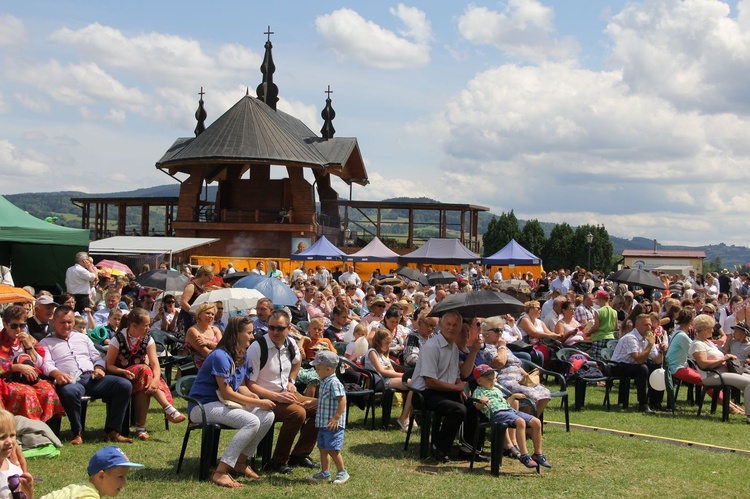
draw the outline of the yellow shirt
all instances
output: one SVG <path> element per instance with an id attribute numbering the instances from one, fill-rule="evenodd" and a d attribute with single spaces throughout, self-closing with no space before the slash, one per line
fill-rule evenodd
<path id="1" fill-rule="evenodd" d="M 41 499 L 100 499 L 100 493 L 89 483 L 81 483 L 79 484 L 72 484 L 43 496 Z"/>

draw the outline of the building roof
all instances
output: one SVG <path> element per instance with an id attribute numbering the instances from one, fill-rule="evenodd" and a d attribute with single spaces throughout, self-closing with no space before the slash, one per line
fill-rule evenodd
<path id="1" fill-rule="evenodd" d="M 101 255 L 107 254 L 148 254 L 177 253 L 219 241 L 217 238 L 199 238 L 132 236 L 116 236 L 91 242 L 89 246 L 89 253 Z"/>
<path id="2" fill-rule="evenodd" d="M 702 250 L 659 250 L 655 251 L 652 249 L 630 249 L 622 251 L 622 257 L 647 257 L 682 258 L 699 258 L 703 259 L 706 258 L 706 253 Z"/>
<path id="3" fill-rule="evenodd" d="M 368 184 L 367 177 L 356 138 L 334 138 L 326 140 L 319 137 L 300 120 L 284 112 L 272 109 L 259 99 L 246 95 L 195 138 L 178 138 L 156 164 L 157 168 L 168 168 L 172 174 L 180 171 L 188 174 L 196 165 L 245 164 L 272 164 L 307 167 L 317 167 L 337 176 L 349 183 Z"/>

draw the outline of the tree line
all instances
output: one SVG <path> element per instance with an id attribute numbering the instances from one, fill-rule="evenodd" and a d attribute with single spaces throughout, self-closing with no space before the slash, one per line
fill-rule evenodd
<path id="1" fill-rule="evenodd" d="M 493 217 L 483 237 L 483 256 L 489 256 L 497 252 L 514 239 L 533 254 L 541 258 L 546 270 L 563 268 L 571 269 L 576 266 L 587 267 L 588 263 L 589 246 L 586 237 L 589 233 L 593 236 L 590 250 L 591 264 L 587 270 L 596 269 L 606 272 L 611 271 L 615 261 L 612 242 L 604 225 L 580 225 L 575 230 L 566 222 L 555 225 L 548 238 L 537 218 L 527 221 L 523 228 L 519 228 L 518 221 L 512 209 L 509 213 L 504 212 L 498 217 Z"/>

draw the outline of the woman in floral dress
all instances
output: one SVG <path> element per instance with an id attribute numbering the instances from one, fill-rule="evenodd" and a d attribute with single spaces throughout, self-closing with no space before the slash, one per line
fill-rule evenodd
<path id="1" fill-rule="evenodd" d="M 44 356 L 44 350 L 28 332 L 26 328 L 26 311 L 24 307 L 14 305 L 5 310 L 3 317 L 4 328 L 0 333 L 0 390 L 4 407 L 14 414 L 37 420 L 46 421 L 54 417 L 61 417 L 65 412 L 53 385 L 48 381 L 39 378 Z"/>

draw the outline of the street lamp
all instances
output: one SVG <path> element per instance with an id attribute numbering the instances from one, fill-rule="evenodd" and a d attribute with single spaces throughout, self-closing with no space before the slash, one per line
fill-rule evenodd
<path id="1" fill-rule="evenodd" d="M 591 272 L 591 253 L 593 238 L 594 238 L 593 234 L 589 232 L 586 236 L 586 241 L 588 245 L 588 255 L 587 270 Z"/>
<path id="2" fill-rule="evenodd" d="M 345 240 L 344 239 L 345 247 L 345 252 L 348 253 L 347 249 L 348 247 L 349 241 L 350 235 L 351 237 L 351 232 L 349 228 L 347 228 L 344 230 L 344 234 Z"/>

